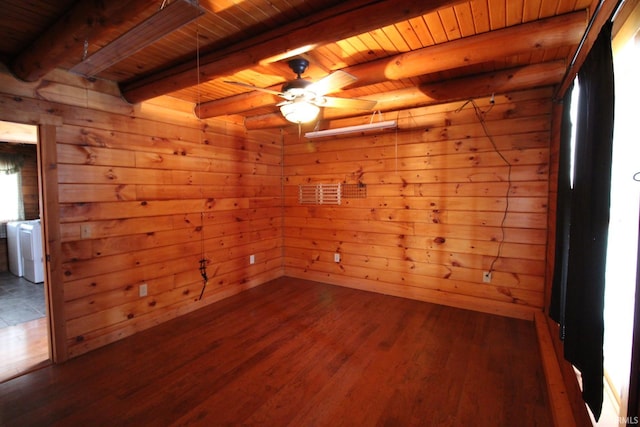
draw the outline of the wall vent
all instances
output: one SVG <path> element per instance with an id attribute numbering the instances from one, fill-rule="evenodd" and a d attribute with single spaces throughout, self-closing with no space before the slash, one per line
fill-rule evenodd
<path id="1" fill-rule="evenodd" d="M 341 184 L 337 184 L 317 184 L 299 185 L 299 203 L 302 204 L 331 205 L 341 205 Z"/>
<path id="2" fill-rule="evenodd" d="M 359 199 L 367 197 L 367 188 L 366 184 L 360 183 L 356 184 L 342 184 L 342 197 L 345 198 Z"/>

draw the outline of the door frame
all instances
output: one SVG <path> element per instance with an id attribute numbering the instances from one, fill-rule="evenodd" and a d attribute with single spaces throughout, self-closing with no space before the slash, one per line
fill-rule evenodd
<path id="1" fill-rule="evenodd" d="M 42 235 L 44 264 L 44 285 L 49 347 L 49 359 L 54 363 L 61 363 L 68 359 L 66 336 L 66 321 L 64 313 L 64 283 L 63 279 L 58 186 L 57 153 L 57 141 L 56 137 L 57 127 L 62 126 L 63 122 L 62 117 L 48 114 L 44 114 L 16 109 L 0 109 L 0 120 L 36 126 L 38 131 L 37 154 L 40 217 L 42 226 Z"/>
<path id="2" fill-rule="evenodd" d="M 56 126 L 52 124 L 38 124 L 38 149 L 37 149 L 40 195 L 39 199 L 42 225 L 45 265 L 45 302 L 47 306 L 48 319 L 49 351 L 50 358 L 55 364 L 67 360 L 68 356 L 66 338 L 66 322 L 64 314 L 64 285 L 62 268 L 58 181 L 57 157 Z"/>

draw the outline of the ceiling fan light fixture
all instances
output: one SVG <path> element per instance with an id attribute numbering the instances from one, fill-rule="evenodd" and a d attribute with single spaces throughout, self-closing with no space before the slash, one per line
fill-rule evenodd
<path id="1" fill-rule="evenodd" d="M 311 122 L 311 121 L 315 120 L 318 115 L 320 108 L 315 105 L 303 100 L 293 102 L 284 104 L 280 106 L 280 110 L 287 121 L 298 124 Z"/>

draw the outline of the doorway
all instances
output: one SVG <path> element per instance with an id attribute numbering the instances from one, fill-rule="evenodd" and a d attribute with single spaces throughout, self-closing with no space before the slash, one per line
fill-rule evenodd
<path id="1" fill-rule="evenodd" d="M 3 362 L 0 368 L 0 383 L 49 363 L 50 355 L 50 343 L 48 330 L 47 287 L 44 271 L 41 200 L 42 200 L 40 168 L 38 150 L 38 126 L 0 121 L 0 179 L 2 186 L 3 200 L 0 212 L 0 358 Z"/>

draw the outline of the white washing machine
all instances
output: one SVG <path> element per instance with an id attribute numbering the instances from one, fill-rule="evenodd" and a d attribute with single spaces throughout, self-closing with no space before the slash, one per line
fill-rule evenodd
<path id="1" fill-rule="evenodd" d="M 22 222 L 19 228 L 19 233 L 20 249 L 23 267 L 23 277 L 28 280 L 34 283 L 40 283 L 44 281 L 44 265 L 42 244 L 41 225 L 39 220 Z"/>
<path id="2" fill-rule="evenodd" d="M 7 223 L 6 227 L 7 231 L 8 258 L 9 264 L 9 269 L 11 273 L 19 277 L 23 277 L 23 268 L 22 257 L 20 247 L 19 230 L 24 221 L 12 221 Z"/>

